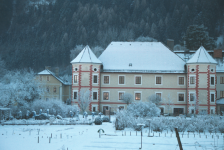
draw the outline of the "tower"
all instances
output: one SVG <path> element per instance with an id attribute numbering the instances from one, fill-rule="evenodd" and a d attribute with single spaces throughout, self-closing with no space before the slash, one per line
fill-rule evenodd
<path id="1" fill-rule="evenodd" d="M 203 46 L 201 46 L 195 53 L 192 57 L 186 64 L 187 68 L 187 113 L 189 114 L 194 113 L 198 114 L 200 112 L 206 112 L 206 110 L 208 114 L 215 113 L 216 111 L 216 66 L 217 62 L 210 56 Z"/>
<path id="2" fill-rule="evenodd" d="M 100 68 L 102 63 L 101 62 L 95 55 L 89 47 L 88 44 L 78 55 L 75 59 L 71 61 L 72 67 L 72 92 L 71 96 L 72 104 L 74 105 L 78 105 L 78 101 L 82 100 L 81 99 L 80 97 L 83 93 L 84 92 L 89 91 L 89 97 L 92 101 L 87 109 L 87 110 L 92 111 L 99 111 L 100 99 Z"/>

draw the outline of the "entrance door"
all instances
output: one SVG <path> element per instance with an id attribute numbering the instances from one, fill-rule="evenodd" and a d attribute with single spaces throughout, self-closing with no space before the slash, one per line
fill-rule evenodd
<path id="1" fill-rule="evenodd" d="M 109 107 L 107 106 L 103 106 L 103 114 L 105 115 L 106 110 L 109 110 Z"/>
<path id="2" fill-rule="evenodd" d="M 160 115 L 163 115 L 164 113 L 164 108 L 161 107 L 160 110 Z"/>
<path id="3" fill-rule="evenodd" d="M 174 108 L 174 115 L 177 116 L 180 114 L 184 114 L 184 108 Z"/>
<path id="4" fill-rule="evenodd" d="M 224 107 L 220 107 L 220 115 L 223 115 L 224 111 Z"/>

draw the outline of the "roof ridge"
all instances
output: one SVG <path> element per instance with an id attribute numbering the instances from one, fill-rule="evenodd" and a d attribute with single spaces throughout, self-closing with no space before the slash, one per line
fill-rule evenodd
<path id="1" fill-rule="evenodd" d="M 201 51 L 201 46 L 200 48 L 197 60 L 198 63 L 200 57 Z"/>
<path id="2" fill-rule="evenodd" d="M 83 50 L 83 52 L 81 57 L 79 61 L 79 63 L 82 59 L 85 51 L 86 46 Z"/>
<path id="3" fill-rule="evenodd" d="M 65 81 L 58 76 L 58 78 L 55 74 L 55 73 L 47 69 L 44 70 L 46 70 L 53 76 L 60 82 L 65 85 L 67 85 Z M 70 84 L 70 83 L 69 82 L 69 84 Z"/>
<path id="4" fill-rule="evenodd" d="M 91 63 L 92 61 L 90 54 L 90 49 L 88 45 L 86 47 L 88 48 L 88 52 Z"/>
<path id="5" fill-rule="evenodd" d="M 209 62 L 211 62 L 207 55 L 205 51 L 205 49 L 204 50 L 204 54 L 205 52 L 206 58 L 207 58 Z M 203 46 L 202 47 L 204 48 Z"/>

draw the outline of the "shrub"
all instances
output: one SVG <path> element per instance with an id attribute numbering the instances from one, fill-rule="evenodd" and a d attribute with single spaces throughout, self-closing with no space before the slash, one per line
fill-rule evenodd
<path id="1" fill-rule="evenodd" d="M 51 118 L 45 113 L 43 113 L 34 117 L 36 118 L 34 119 L 39 120 L 45 120 Z"/>
<path id="2" fill-rule="evenodd" d="M 79 108 L 75 106 L 67 105 L 61 101 L 59 100 L 47 100 L 49 101 L 41 100 L 38 100 L 34 101 L 31 107 L 31 111 L 33 111 L 33 110 L 37 112 L 39 112 L 40 109 L 42 109 L 42 112 L 47 112 L 47 109 L 49 109 L 49 114 L 56 116 L 59 115 L 63 117 L 69 117 L 70 115 L 70 111 L 74 112 L 78 112 L 77 111 Z"/>
<path id="3" fill-rule="evenodd" d="M 100 117 L 96 117 L 95 120 L 94 124 L 95 122 L 95 125 L 102 125 L 102 119 Z"/>
<path id="4" fill-rule="evenodd" d="M 110 120 L 108 116 L 104 116 L 102 119 L 103 122 L 110 122 Z"/>
<path id="5" fill-rule="evenodd" d="M 223 122 L 219 124 L 218 129 L 221 133 L 224 133 L 224 122 Z"/>
<path id="6" fill-rule="evenodd" d="M 187 127 L 187 131 L 190 132 L 195 132 L 196 129 L 194 125 L 192 124 L 191 124 Z"/>
<path id="7" fill-rule="evenodd" d="M 132 113 L 135 117 L 152 117 L 159 116 L 160 114 L 160 110 L 154 103 L 144 102 L 136 102 L 138 103 L 133 103 L 129 105 L 128 104 L 127 111 L 128 113 Z"/>
<path id="8" fill-rule="evenodd" d="M 59 119 L 64 119 L 59 115 L 57 115 L 56 118 Z"/>

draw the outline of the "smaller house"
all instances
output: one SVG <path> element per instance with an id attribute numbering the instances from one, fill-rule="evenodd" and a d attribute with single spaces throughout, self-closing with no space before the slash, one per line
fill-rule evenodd
<path id="1" fill-rule="evenodd" d="M 49 100 L 50 99 L 59 99 L 65 102 L 66 102 L 66 100 L 70 98 L 71 94 L 71 83 L 70 83 L 67 81 L 63 81 L 58 75 L 58 69 L 56 69 L 56 73 L 53 73 L 48 66 L 47 68 L 46 66 L 45 70 L 42 71 L 38 73 L 37 78 L 38 81 L 40 86 L 41 87 L 45 90 L 44 91 L 41 97 L 41 99 Z"/>
<path id="2" fill-rule="evenodd" d="M 216 109 L 217 112 L 217 114 L 222 115 L 223 115 L 224 111 L 224 98 L 222 98 L 216 101 L 216 103 L 217 111 Z"/>

